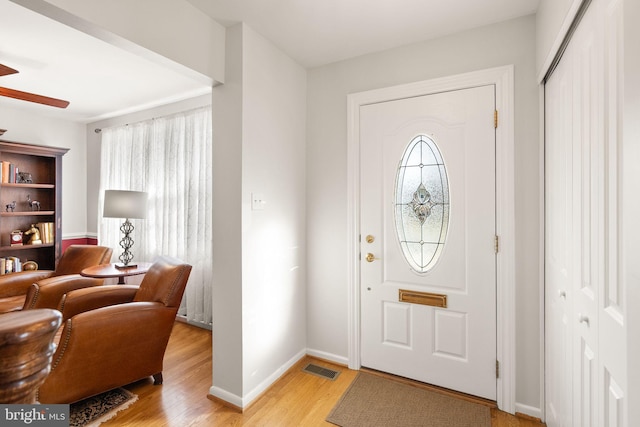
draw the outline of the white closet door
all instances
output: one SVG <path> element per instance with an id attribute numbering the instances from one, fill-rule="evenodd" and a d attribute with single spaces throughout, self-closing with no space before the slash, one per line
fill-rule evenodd
<path id="1" fill-rule="evenodd" d="M 546 421 L 549 426 L 623 426 L 626 383 L 626 341 L 624 296 L 618 273 L 620 256 L 619 237 L 623 231 L 620 220 L 619 178 L 621 122 L 618 107 L 622 85 L 619 79 L 622 25 L 622 0 L 594 0 L 583 18 L 559 64 L 545 86 L 546 237 L 545 272 L 546 400 Z"/>

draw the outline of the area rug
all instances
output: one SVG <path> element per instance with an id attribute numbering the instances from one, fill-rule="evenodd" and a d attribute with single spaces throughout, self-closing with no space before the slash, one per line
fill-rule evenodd
<path id="1" fill-rule="evenodd" d="M 70 427 L 95 427 L 115 416 L 120 411 L 127 408 L 139 398 L 136 395 L 122 388 L 117 388 L 70 405 Z"/>
<path id="2" fill-rule="evenodd" d="M 361 371 L 326 419 L 330 423 L 343 427 L 390 427 L 490 427 L 491 423 L 490 409 L 486 406 L 452 397 L 367 373 Z"/>

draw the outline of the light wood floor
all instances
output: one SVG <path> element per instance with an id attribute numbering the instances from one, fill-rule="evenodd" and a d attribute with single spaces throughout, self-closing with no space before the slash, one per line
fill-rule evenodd
<path id="1" fill-rule="evenodd" d="M 252 405 L 242 413 L 206 398 L 212 382 L 212 372 L 211 353 L 212 349 L 211 332 L 182 323 L 176 323 L 165 357 L 164 385 L 154 386 L 150 378 L 125 387 L 139 396 L 138 401 L 101 426 L 107 427 L 112 426 L 260 426 L 264 427 L 307 426 L 333 426 L 324 420 L 335 404 L 358 373 L 341 366 L 314 359 L 303 360 L 287 373 Z M 542 427 L 541 423 L 522 417 L 516 417 L 492 408 L 492 427 Z M 311 360 L 315 363 L 341 372 L 336 380 L 332 381 L 302 372 L 301 368 Z"/>

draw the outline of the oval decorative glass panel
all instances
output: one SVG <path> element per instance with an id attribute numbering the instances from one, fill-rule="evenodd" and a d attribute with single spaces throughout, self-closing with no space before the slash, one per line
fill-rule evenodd
<path id="1" fill-rule="evenodd" d="M 433 139 L 425 135 L 419 135 L 411 140 L 404 152 L 398 168 L 395 187 L 395 201 L 394 206 L 396 231 L 405 260 L 415 272 L 426 273 L 436 264 L 442 252 L 446 240 L 449 223 L 450 209 L 449 184 L 445 165 L 441 153 Z"/>

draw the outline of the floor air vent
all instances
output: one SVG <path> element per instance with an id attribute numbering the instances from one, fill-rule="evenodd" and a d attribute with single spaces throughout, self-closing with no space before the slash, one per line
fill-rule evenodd
<path id="1" fill-rule="evenodd" d="M 331 380 L 335 380 L 338 376 L 340 372 L 313 364 L 308 364 L 302 371 L 327 379 Z"/>

